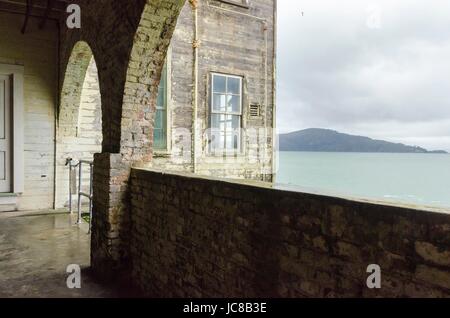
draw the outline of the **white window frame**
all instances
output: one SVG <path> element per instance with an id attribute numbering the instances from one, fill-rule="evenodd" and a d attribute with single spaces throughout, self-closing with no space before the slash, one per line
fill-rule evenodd
<path id="1" fill-rule="evenodd" d="M 168 156 L 171 154 L 172 146 L 172 127 L 171 104 L 171 99 L 172 93 L 171 89 L 172 67 L 171 63 L 172 61 L 171 55 L 172 51 L 171 45 L 167 52 L 166 63 L 165 61 L 166 67 L 166 89 L 165 93 L 166 101 L 166 149 L 162 148 L 154 149 L 154 154 L 157 156 Z"/>
<path id="2" fill-rule="evenodd" d="M 208 150 L 209 154 L 214 155 L 240 155 L 244 152 L 242 140 L 243 136 L 242 131 L 243 127 L 244 111 L 243 107 L 244 101 L 244 95 L 243 97 L 244 89 L 243 85 L 244 83 L 244 77 L 242 76 L 216 72 L 211 72 L 211 80 L 209 92 L 210 94 L 210 109 L 209 118 L 210 126 L 209 124 L 211 130 L 210 135 L 212 134 L 213 127 L 212 126 L 212 118 L 214 114 L 218 114 L 234 116 L 239 116 L 239 130 L 238 147 L 237 149 L 215 148 L 213 147 L 212 143 L 208 146 Z M 239 79 L 240 83 L 240 112 L 226 112 L 214 111 L 214 96 L 215 92 L 214 87 L 214 76 L 220 76 L 222 77 Z M 211 143 L 211 136 L 210 140 Z"/>

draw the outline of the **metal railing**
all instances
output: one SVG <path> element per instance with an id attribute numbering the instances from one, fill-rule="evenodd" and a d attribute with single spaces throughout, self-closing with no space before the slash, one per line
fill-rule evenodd
<path id="1" fill-rule="evenodd" d="M 66 164 L 69 168 L 69 210 L 72 215 L 73 211 L 73 204 L 72 199 L 73 193 L 77 194 L 78 198 L 77 215 L 77 224 L 82 224 L 82 198 L 84 197 L 89 199 L 89 234 L 91 231 L 92 221 L 93 199 L 93 171 L 94 163 L 91 161 L 83 160 L 79 160 L 78 163 L 74 163 L 74 161 L 71 157 L 66 160 Z M 83 165 L 89 165 L 89 193 L 82 192 L 83 176 Z M 78 187 L 77 185 L 76 170 L 78 167 Z"/>

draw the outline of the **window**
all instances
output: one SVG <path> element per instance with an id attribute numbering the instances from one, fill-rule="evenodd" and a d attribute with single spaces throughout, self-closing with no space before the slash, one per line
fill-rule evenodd
<path id="1" fill-rule="evenodd" d="M 241 7 L 248 8 L 249 4 L 249 1 L 247 0 L 218 0 L 220 1 L 229 4 L 236 5 Z"/>
<path id="2" fill-rule="evenodd" d="M 163 68 L 163 69 L 159 86 L 157 99 L 156 106 L 156 111 L 154 129 L 154 149 L 159 150 L 167 150 L 167 144 L 168 146 L 167 137 L 167 83 L 167 62 Z"/>
<path id="3" fill-rule="evenodd" d="M 241 132 L 242 110 L 242 77 L 218 74 L 212 74 L 211 97 L 211 138 L 210 147 L 212 152 L 221 151 L 228 152 L 232 151 L 237 152 L 241 150 Z"/>

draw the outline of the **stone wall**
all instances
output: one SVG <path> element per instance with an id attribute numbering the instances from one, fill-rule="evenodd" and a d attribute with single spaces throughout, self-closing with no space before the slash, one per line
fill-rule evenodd
<path id="1" fill-rule="evenodd" d="M 131 255 L 133 280 L 151 296 L 164 297 L 409 297 L 450 297 L 450 214 L 429 212 L 274 189 L 260 185 L 236 183 L 177 174 L 167 174 L 155 171 L 133 169 L 132 173 L 131 198 Z M 366 271 L 369 264 L 380 264 L 382 273 L 382 288 L 377 290 L 367 289 L 366 281 L 369 275 Z"/>

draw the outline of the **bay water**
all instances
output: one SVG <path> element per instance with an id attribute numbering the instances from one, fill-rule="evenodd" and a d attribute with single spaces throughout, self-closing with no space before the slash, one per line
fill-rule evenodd
<path id="1" fill-rule="evenodd" d="M 450 208 L 450 155 L 442 154 L 424 154 L 348 153 L 303 152 L 278 152 L 278 168 L 276 183 L 280 185 L 298 186 L 304 189 L 310 189 L 320 193 L 357 198 L 415 205 L 427 207 Z"/>

